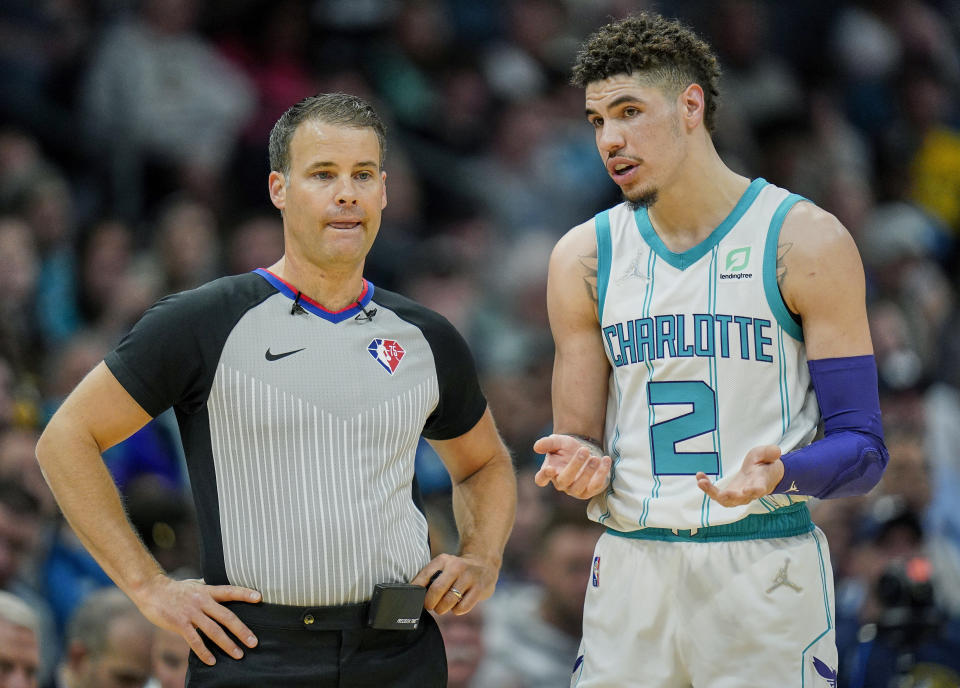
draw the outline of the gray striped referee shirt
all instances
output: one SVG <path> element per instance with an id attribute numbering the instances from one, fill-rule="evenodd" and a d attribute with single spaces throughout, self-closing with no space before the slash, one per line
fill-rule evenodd
<path id="1" fill-rule="evenodd" d="M 414 477 L 414 457 L 420 436 L 440 440 L 458 437 L 476 425 L 486 407 L 469 350 L 462 338 L 444 318 L 410 300 L 367 283 L 357 303 L 341 312 L 328 312 L 265 269 L 220 279 L 196 289 L 164 298 L 152 307 L 104 361 L 131 396 L 153 417 L 172 405 L 176 411 L 198 513 L 204 578 L 208 584 L 236 584 L 261 591 L 264 602 L 292 605 L 336 605 L 368 600 L 377 582 L 408 582 L 429 560 L 426 520 L 419 506 Z"/>

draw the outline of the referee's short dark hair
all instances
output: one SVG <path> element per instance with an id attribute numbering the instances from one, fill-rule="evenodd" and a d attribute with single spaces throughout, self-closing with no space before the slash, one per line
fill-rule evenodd
<path id="1" fill-rule="evenodd" d="M 305 98 L 291 107 L 281 116 L 272 129 L 269 139 L 269 155 L 271 171 L 281 172 L 285 176 L 289 174 L 290 158 L 290 143 L 298 126 L 306 120 L 315 119 L 328 124 L 358 128 L 372 128 L 377 137 L 379 145 L 381 168 L 386 150 L 385 125 L 372 106 L 362 98 L 349 94 L 336 92 L 320 94 Z"/>

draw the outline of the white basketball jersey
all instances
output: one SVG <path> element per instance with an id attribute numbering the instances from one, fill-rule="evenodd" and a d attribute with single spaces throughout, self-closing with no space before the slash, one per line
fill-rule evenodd
<path id="1" fill-rule="evenodd" d="M 646 209 L 633 211 L 624 203 L 597 215 L 599 314 L 605 348 L 611 364 L 604 447 L 615 463 L 610 489 L 590 502 L 589 517 L 617 531 L 632 531 L 645 527 L 695 529 L 736 521 L 752 513 L 766 513 L 806 498 L 788 494 L 766 496 L 747 505 L 727 508 L 709 499 L 698 487 L 694 475 L 701 470 L 720 482 L 737 471 L 749 449 L 764 444 L 778 444 L 784 453 L 812 441 L 820 415 L 810 382 L 801 328 L 783 302 L 776 279 L 777 240 L 786 213 L 801 198 L 758 178 L 754 180 L 725 220 L 702 243 L 680 254 L 669 250 L 654 231 Z"/>

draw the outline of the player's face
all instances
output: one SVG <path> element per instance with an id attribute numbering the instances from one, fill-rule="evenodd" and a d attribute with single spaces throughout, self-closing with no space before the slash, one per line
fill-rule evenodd
<path id="1" fill-rule="evenodd" d="M 386 206 L 385 173 L 380 170 L 380 150 L 376 134 L 371 128 L 356 128 L 329 124 L 316 120 L 308 120 L 299 125 L 290 142 L 290 170 L 286 177 L 278 172 L 271 172 L 269 182 L 272 202 L 283 212 L 285 232 L 285 250 L 287 254 L 324 268 L 352 267 L 362 263 L 379 230 L 382 210 Z"/>
<path id="2" fill-rule="evenodd" d="M 621 189 L 626 200 L 642 206 L 648 206 L 655 202 L 657 191 L 672 178 L 682 162 L 685 150 L 677 99 L 669 96 L 659 86 L 646 84 L 641 76 L 621 74 L 588 84 L 586 90 L 586 117 L 594 128 L 597 147 L 610 177 Z"/>
<path id="3" fill-rule="evenodd" d="M 11 624 L 0 619 L 0 688 L 36 688 L 37 684 L 36 676 L 39 663 L 39 647 L 33 631 Z"/>

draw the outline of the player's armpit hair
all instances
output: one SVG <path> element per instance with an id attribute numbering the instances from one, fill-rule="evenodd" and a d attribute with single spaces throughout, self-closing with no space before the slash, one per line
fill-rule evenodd
<path id="1" fill-rule="evenodd" d="M 866 494 L 878 483 L 889 460 L 889 454 L 884 443 L 877 387 L 877 370 L 874 357 L 870 355 L 808 361 L 814 388 L 824 421 L 824 438 L 782 457 L 785 470 L 783 478 L 772 493 L 806 495 L 822 498 L 833 498 Z"/>

